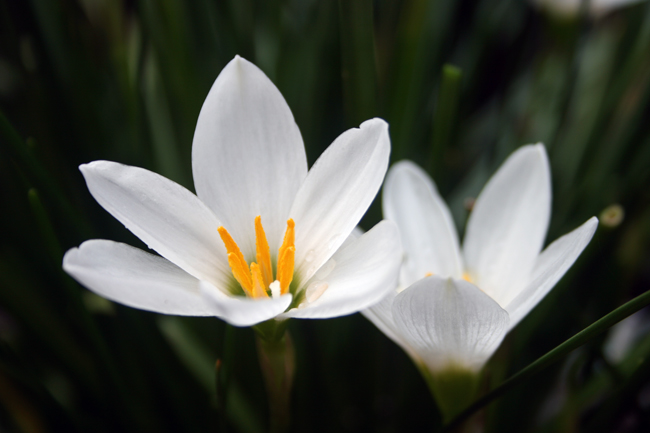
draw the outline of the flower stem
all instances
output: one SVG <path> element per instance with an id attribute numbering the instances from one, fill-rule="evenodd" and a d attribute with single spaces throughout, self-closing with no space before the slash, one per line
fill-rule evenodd
<path id="1" fill-rule="evenodd" d="M 432 373 L 424 366 L 420 366 L 421 373 L 425 379 L 442 415 L 444 423 L 449 423 L 452 419 L 464 410 L 473 401 L 478 389 L 480 375 L 475 372 L 460 367 L 452 366 L 443 370 Z"/>
<path id="2" fill-rule="evenodd" d="M 290 401 L 295 365 L 294 348 L 289 333 L 285 331 L 279 339 L 265 339 L 257 332 L 256 337 L 258 353 L 261 368 L 265 381 L 269 403 L 270 421 L 270 433 L 278 433 L 287 431 L 290 424 Z"/>

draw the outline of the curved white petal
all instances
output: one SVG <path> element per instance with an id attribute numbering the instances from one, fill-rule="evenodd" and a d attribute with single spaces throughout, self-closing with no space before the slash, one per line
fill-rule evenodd
<path id="1" fill-rule="evenodd" d="M 359 128 L 350 129 L 339 136 L 319 158 L 309 172 L 297 195 L 289 215 L 295 220 L 296 272 L 303 281 L 307 280 L 325 263 L 347 238 L 368 208 L 380 187 L 386 171 L 390 152 L 390 141 L 388 133 L 388 125 L 382 119 L 371 119 L 361 124 Z"/>
<path id="2" fill-rule="evenodd" d="M 96 161 L 79 166 L 90 192 L 100 205 L 110 213 L 151 248 L 198 279 L 204 279 L 219 285 L 225 284 L 230 274 L 225 248 L 216 229 L 221 225 L 213 213 L 191 192 L 167 178 L 141 168 L 128 166 L 108 161 Z"/>
<path id="3" fill-rule="evenodd" d="M 383 211 L 386 218 L 396 222 L 399 227 L 405 252 L 405 259 L 402 271 L 401 284 L 406 287 L 423 278 L 429 273 L 443 277 L 461 278 L 463 266 L 460 255 L 458 237 L 449 210 L 437 191 L 436 187 L 426 173 L 411 161 L 402 161 L 390 167 L 383 190 Z"/>
<path id="4" fill-rule="evenodd" d="M 519 293 L 527 284 L 537 256 L 542 248 L 550 217 L 551 197 L 550 171 L 547 156 L 543 145 L 537 144 L 522 147 L 513 153 L 504 163 L 488 182 L 478 197 L 468 223 L 463 248 L 466 268 L 474 283 L 487 293 L 501 305 L 505 305 Z"/>
<path id="5" fill-rule="evenodd" d="M 535 307 L 554 286 L 573 264 L 592 238 L 598 225 L 597 217 L 593 217 L 578 228 L 556 240 L 543 251 L 538 258 L 533 273 L 532 280 L 524 290 L 505 307 L 511 318 L 510 327 L 512 328 Z"/>
<path id="6" fill-rule="evenodd" d="M 103 297 L 131 307 L 165 314 L 198 316 L 212 316 L 216 313 L 202 298 L 199 291 L 199 280 L 184 271 L 167 260 L 128 245 L 106 240 L 90 240 L 83 243 L 78 247 L 68 250 L 63 259 L 63 269 L 84 286 Z"/>
<path id="7" fill-rule="evenodd" d="M 498 347 L 508 330 L 508 314 L 497 303 L 475 286 L 463 280 L 445 279 L 433 276 L 419 281 L 399 294 L 393 303 L 392 312 L 394 322 L 401 336 L 420 357 L 432 373 L 454 365 L 478 371 Z"/>
<path id="8" fill-rule="evenodd" d="M 254 299 L 241 296 L 231 296 L 226 294 L 207 282 L 201 280 L 200 285 L 201 294 L 206 303 L 215 311 L 215 315 L 234 326 L 252 326 L 270 319 L 274 318 L 287 309 L 290 304 L 292 299 L 292 295 L 288 294 L 275 298 Z"/>
<path id="9" fill-rule="evenodd" d="M 249 260 L 254 258 L 255 247 L 254 218 L 260 214 L 273 253 L 280 247 L 288 213 L 297 191 L 307 173 L 307 163 L 302 138 L 289 108 L 279 91 L 258 67 L 237 55 L 222 71 L 213 85 L 201 109 L 194 136 L 192 152 L 193 175 L 197 194 L 216 214 L 233 237 Z"/>
<path id="10" fill-rule="evenodd" d="M 282 316 L 286 317 L 309 318 L 327 318 L 352 314 L 377 303 L 390 292 L 396 289 L 402 254 L 399 232 L 396 226 L 391 221 L 382 221 L 369 231 L 337 251 L 327 263 L 302 287 L 306 289 L 306 301 L 304 307 L 292 309 Z M 312 301 L 310 297 L 314 297 L 321 295 Z"/>
<path id="11" fill-rule="evenodd" d="M 392 306 L 395 299 L 398 294 L 397 290 L 393 290 L 383 299 L 378 303 L 367 309 L 360 312 L 390 339 L 398 345 L 416 362 L 420 363 L 421 359 L 417 353 L 408 345 L 407 341 L 401 337 L 392 317 Z"/>

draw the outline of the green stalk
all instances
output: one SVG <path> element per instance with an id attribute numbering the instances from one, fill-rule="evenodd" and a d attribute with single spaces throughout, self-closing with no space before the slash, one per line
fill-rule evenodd
<path id="1" fill-rule="evenodd" d="M 290 424 L 290 399 L 295 367 L 295 356 L 292 342 L 288 332 L 284 332 L 280 338 L 275 339 L 264 339 L 260 333 L 256 333 L 256 340 L 260 365 L 266 384 L 270 415 L 270 433 L 279 433 L 288 431 Z"/>
<path id="2" fill-rule="evenodd" d="M 429 371 L 425 365 L 418 365 L 419 369 L 427 384 L 434 398 L 443 417 L 443 422 L 448 422 L 452 420 L 466 408 L 472 401 L 477 393 L 480 377 L 479 373 L 469 370 L 460 366 L 450 366 L 443 370 L 434 373 Z"/>
<path id="3" fill-rule="evenodd" d="M 505 381 L 489 393 L 478 400 L 464 411 L 442 430 L 445 432 L 449 432 L 461 424 L 475 412 L 500 397 L 512 388 L 520 384 L 551 364 L 559 360 L 572 351 L 586 343 L 615 324 L 650 304 L 650 290 L 649 290 L 614 310 L 553 349 Z"/>

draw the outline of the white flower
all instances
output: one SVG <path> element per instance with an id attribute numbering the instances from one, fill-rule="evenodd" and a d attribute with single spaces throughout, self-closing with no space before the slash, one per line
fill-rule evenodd
<path id="1" fill-rule="evenodd" d="M 406 161 L 396 164 L 389 172 L 383 194 L 384 217 L 398 224 L 406 254 L 400 277 L 400 288 L 380 303 L 363 313 L 411 356 L 417 364 L 433 374 L 451 369 L 478 372 L 498 347 L 504 337 L 550 290 L 575 261 L 592 237 L 598 223 L 595 216 L 570 233 L 559 238 L 541 252 L 550 218 L 551 198 L 550 170 L 544 146 L 539 144 L 525 146 L 514 152 L 488 182 L 477 199 L 468 222 L 464 244 L 461 251 L 450 213 L 429 177 L 413 163 Z"/>
<path id="2" fill-rule="evenodd" d="M 387 123 L 375 118 L 341 134 L 308 171 L 302 138 L 286 102 L 271 81 L 256 66 L 237 56 L 225 67 L 213 85 L 199 115 L 193 143 L 192 164 L 196 194 L 151 171 L 100 160 L 80 167 L 92 195 L 99 203 L 160 256 L 109 240 L 91 240 L 65 253 L 63 269 L 95 293 L 128 306 L 165 314 L 217 316 L 236 326 L 250 326 L 277 317 L 325 318 L 350 314 L 378 302 L 397 282 L 401 250 L 398 231 L 392 222 L 381 222 L 361 237 L 346 240 L 378 192 L 388 166 L 390 147 Z"/>
<path id="3" fill-rule="evenodd" d="M 583 0 L 532 0 L 533 3 L 559 16 L 566 17 L 574 17 L 578 15 Z M 616 9 L 620 8 L 643 1 L 644 0 L 589 0 L 588 5 L 588 11 L 589 15 L 595 18 L 601 17 Z"/>

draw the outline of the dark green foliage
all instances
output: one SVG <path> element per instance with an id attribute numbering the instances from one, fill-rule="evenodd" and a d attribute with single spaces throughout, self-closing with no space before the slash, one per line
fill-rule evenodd
<path id="1" fill-rule="evenodd" d="M 639 3 L 599 18 L 559 19 L 516 0 L 269 0 L 0 0 L 0 226 L 0 430 L 11 432 L 267 431 L 268 408 L 252 330 L 229 327 L 218 319 L 161 316 L 109 303 L 85 290 L 64 273 L 60 266 L 64 251 L 90 238 L 110 239 L 145 247 L 91 198 L 77 166 L 101 158 L 151 169 L 192 189 L 190 157 L 193 132 L 201 105 L 219 71 L 237 53 L 261 67 L 283 93 L 302 132 L 310 164 L 339 133 L 375 115 L 390 123 L 394 160 L 409 158 L 433 172 L 460 228 L 465 226 L 467 203 L 510 152 L 524 143 L 545 142 L 553 170 L 554 204 L 548 240 L 553 240 L 614 203 L 621 203 L 626 215 L 620 226 L 601 227 L 579 260 L 544 301 L 507 338 L 488 366 L 488 378 L 480 388 L 486 393 L 592 323 L 650 287 L 650 2 Z M 408 357 L 361 315 L 325 321 L 291 320 L 289 327 L 296 354 L 292 431 L 440 431 L 441 420 L 427 386 Z M 650 408 L 650 339 L 642 334 L 620 360 L 604 357 L 605 338 L 589 335 L 583 346 L 508 391 L 482 413 L 489 432 L 647 431 Z M 361 224 L 367 230 L 381 218 L 378 198 Z"/>

